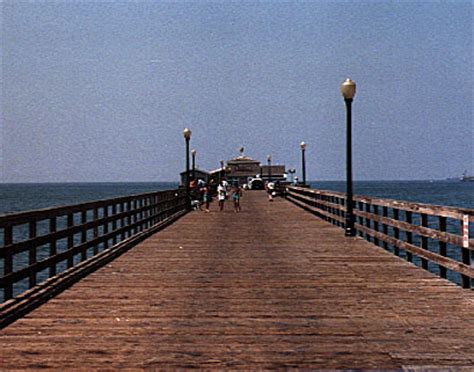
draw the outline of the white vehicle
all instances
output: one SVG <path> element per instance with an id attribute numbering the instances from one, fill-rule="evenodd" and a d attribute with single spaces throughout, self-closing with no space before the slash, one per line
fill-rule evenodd
<path id="1" fill-rule="evenodd" d="M 253 190 L 262 190 L 265 188 L 263 180 L 261 178 L 255 177 L 256 178 L 251 178 L 248 183 L 248 189 Z"/>

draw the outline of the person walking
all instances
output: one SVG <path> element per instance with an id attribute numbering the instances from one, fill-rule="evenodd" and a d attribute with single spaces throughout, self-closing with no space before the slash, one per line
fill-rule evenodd
<path id="1" fill-rule="evenodd" d="M 274 193 L 275 188 L 275 184 L 272 182 L 268 182 L 266 186 L 269 201 L 271 202 L 273 201 L 273 197 L 275 192 Z"/>
<path id="2" fill-rule="evenodd" d="M 227 190 L 222 180 L 221 182 L 217 188 L 217 190 L 219 205 L 220 211 L 223 211 L 226 198 Z"/>
<path id="3" fill-rule="evenodd" d="M 205 212 L 208 213 L 210 212 L 209 208 L 210 198 L 210 194 L 209 189 L 206 184 L 204 186 L 202 189 L 203 201 L 205 205 Z"/>
<path id="4" fill-rule="evenodd" d="M 241 211 L 240 202 L 240 200 L 242 196 L 242 190 L 238 184 L 236 184 L 236 185 L 233 192 L 234 210 L 236 213 Z"/>

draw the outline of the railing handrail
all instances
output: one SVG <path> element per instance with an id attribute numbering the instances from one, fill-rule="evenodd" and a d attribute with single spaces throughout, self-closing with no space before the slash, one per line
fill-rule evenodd
<path id="1" fill-rule="evenodd" d="M 54 277 L 58 274 L 56 265 L 61 264 L 69 269 L 84 261 L 93 260 L 101 251 L 105 251 L 142 233 L 151 231 L 156 227 L 186 211 L 188 207 L 187 197 L 183 189 L 170 189 L 105 199 L 70 205 L 9 214 L 0 216 L 0 232 L 3 236 L 3 243 L 0 247 L 0 258 L 3 264 L 3 271 L 0 275 L 0 288 L 3 288 L 4 300 L 15 298 L 14 284 L 25 279 L 29 280 L 28 288 L 31 289 L 44 282 L 44 270 L 48 270 L 48 278 Z M 65 269 L 60 267 L 60 271 Z"/>
<path id="2" fill-rule="evenodd" d="M 354 195 L 352 200 L 372 204 L 376 204 L 380 206 L 385 206 L 402 210 L 410 211 L 416 213 L 423 213 L 451 218 L 460 219 L 465 215 L 469 215 L 469 220 L 474 222 L 474 209 L 440 205 L 407 201 L 387 198 L 381 198 L 362 195 Z M 336 196 L 345 199 L 347 193 L 328 190 L 314 189 L 291 186 L 287 186 L 287 188 L 309 193 L 331 196 Z"/>
<path id="3" fill-rule="evenodd" d="M 126 202 L 140 198 L 163 194 L 173 191 L 178 192 L 180 189 L 169 189 L 152 192 L 142 193 L 103 199 L 99 199 L 81 203 L 31 210 L 9 213 L 0 215 L 0 228 L 5 226 L 14 224 L 15 225 L 27 223 L 33 219 L 37 220 L 55 217 L 67 214 L 80 212 L 85 209 L 90 209 L 96 207 L 101 207 L 115 203 L 121 203 Z"/>
<path id="4" fill-rule="evenodd" d="M 474 253 L 474 239 L 470 239 L 469 232 L 469 224 L 474 221 L 474 209 L 441 206 L 389 199 L 375 198 L 357 195 L 353 197 L 353 211 L 356 231 L 363 237 L 377 245 L 383 245 L 386 250 L 391 245 L 394 255 L 400 255 L 400 249 L 406 251 L 406 258 L 409 262 L 413 262 L 413 256 L 419 257 L 423 268 L 428 270 L 428 262 L 438 265 L 440 277 L 447 278 L 447 269 L 461 275 L 462 287 L 467 288 L 472 287 L 471 282 L 474 277 L 474 269 L 471 265 L 470 255 Z M 286 189 L 286 195 L 289 200 L 337 226 L 345 227 L 347 210 L 346 193 L 289 186 Z M 448 256 L 447 249 L 448 244 L 459 249 L 461 260 Z M 459 234 L 447 231 L 447 218 L 453 221 Z M 439 252 L 434 252 L 429 244 L 429 239 L 438 243 Z M 419 246 L 413 239 L 414 235 L 419 236 Z M 413 215 L 418 215 L 419 223 L 414 222 Z M 404 231 L 404 240 L 400 235 L 400 231 Z M 400 211 L 404 212 L 401 220 Z M 431 225 L 428 217 L 432 217 Z"/>

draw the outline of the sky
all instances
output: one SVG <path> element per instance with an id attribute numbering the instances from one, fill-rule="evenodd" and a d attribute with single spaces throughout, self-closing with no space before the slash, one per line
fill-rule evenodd
<path id="1" fill-rule="evenodd" d="M 388 180 L 439 179 L 458 176 L 465 170 L 474 175 L 473 68 L 473 1 L 244 1 L 40 1 L 36 2 L 3 0 L 1 4 L 1 103 L 0 182 L 108 182 L 177 181 L 179 172 L 184 169 L 185 149 L 182 131 L 186 126 L 192 130 L 191 148 L 195 148 L 197 167 L 207 170 L 219 168 L 219 161 L 239 155 L 238 149 L 243 146 L 247 155 L 263 162 L 270 153 L 274 164 L 284 164 L 301 174 L 300 141 L 306 142 L 307 180 L 345 180 L 345 108 L 339 85 L 348 77 L 357 83 L 357 91 L 353 104 L 353 176 L 355 180 Z"/>

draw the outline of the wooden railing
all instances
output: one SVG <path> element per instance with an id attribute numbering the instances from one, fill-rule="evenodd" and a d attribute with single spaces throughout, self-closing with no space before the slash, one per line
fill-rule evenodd
<path id="1" fill-rule="evenodd" d="M 472 278 L 474 278 L 474 269 L 471 265 L 471 256 L 474 252 L 474 240 L 469 237 L 470 226 L 474 221 L 474 209 L 466 209 L 360 196 L 354 196 L 354 208 L 355 228 L 358 234 L 378 246 L 382 246 L 396 255 L 405 257 L 407 261 L 416 263 L 423 268 L 461 284 L 463 288 L 472 288 Z M 304 188 L 290 186 L 286 188 L 286 198 L 331 223 L 341 227 L 345 227 L 346 197 L 344 193 Z"/>
<path id="2" fill-rule="evenodd" d="M 26 290 L 34 288 L 41 283 L 87 261 L 121 243 L 149 230 L 186 210 L 186 197 L 183 190 L 168 190 L 158 192 L 129 196 L 55 208 L 31 211 L 0 216 L 0 269 L 4 273 L 0 278 L 1 297 L 3 301 L 9 300 Z"/>

